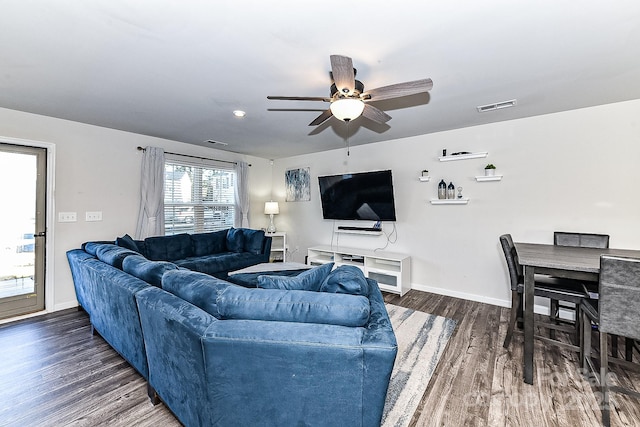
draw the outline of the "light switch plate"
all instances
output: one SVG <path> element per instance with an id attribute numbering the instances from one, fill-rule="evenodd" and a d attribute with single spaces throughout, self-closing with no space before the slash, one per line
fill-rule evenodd
<path id="1" fill-rule="evenodd" d="M 76 212 L 59 212 L 58 217 L 58 221 L 61 222 L 76 222 L 77 220 L 77 216 Z"/>
<path id="2" fill-rule="evenodd" d="M 102 212 L 100 211 L 96 211 L 92 212 L 86 212 L 85 217 L 86 222 L 102 221 Z"/>

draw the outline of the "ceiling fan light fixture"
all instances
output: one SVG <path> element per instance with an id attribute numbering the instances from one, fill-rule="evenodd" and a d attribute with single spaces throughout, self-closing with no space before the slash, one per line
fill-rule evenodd
<path id="1" fill-rule="evenodd" d="M 349 121 L 354 119 L 360 116 L 363 111 L 365 106 L 364 102 L 359 99 L 351 98 L 344 98 L 333 101 L 330 106 L 331 113 L 340 120 L 345 121 Z"/>

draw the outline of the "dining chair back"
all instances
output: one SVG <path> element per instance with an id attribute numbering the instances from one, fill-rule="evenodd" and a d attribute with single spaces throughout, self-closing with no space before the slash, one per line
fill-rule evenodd
<path id="1" fill-rule="evenodd" d="M 568 232 L 554 232 L 554 245 L 563 246 L 585 247 L 594 248 L 609 248 L 609 235 L 603 234 Z"/>
<path id="2" fill-rule="evenodd" d="M 612 380 L 608 373 L 608 345 L 610 336 L 623 336 L 629 339 L 636 340 L 640 339 L 640 259 L 618 257 L 602 255 L 600 259 L 599 292 L 599 299 L 596 309 L 592 302 L 585 299 L 582 303 L 582 337 L 580 345 L 583 368 L 596 372 L 591 359 L 591 324 L 596 325 L 599 333 L 600 347 L 600 371 L 599 376 L 595 376 L 600 388 L 602 399 L 601 403 L 602 421 L 605 426 L 610 426 L 610 391 L 623 393 L 640 398 L 638 391 L 611 385 Z"/>

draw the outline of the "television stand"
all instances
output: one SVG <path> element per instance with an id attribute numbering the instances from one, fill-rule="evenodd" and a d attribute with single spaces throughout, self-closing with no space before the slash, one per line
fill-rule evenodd
<path id="1" fill-rule="evenodd" d="M 317 246 L 308 248 L 307 264 L 313 266 L 321 265 L 330 262 L 334 262 L 336 266 L 343 265 L 352 265 L 361 269 L 366 277 L 377 281 L 381 290 L 398 294 L 402 297 L 411 287 L 410 279 L 411 257 L 405 254 L 342 247 L 336 248 L 329 246 Z"/>

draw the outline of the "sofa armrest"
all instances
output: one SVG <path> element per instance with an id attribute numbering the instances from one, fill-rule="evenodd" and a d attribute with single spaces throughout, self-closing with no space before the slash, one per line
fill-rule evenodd
<path id="1" fill-rule="evenodd" d="M 210 416 L 211 408 L 206 390 L 205 370 L 206 366 L 201 344 L 201 338 L 209 326 L 217 321 L 213 316 L 174 295 L 155 287 L 150 287 L 136 294 L 136 299 L 140 316 L 149 367 L 149 384 L 177 417 L 183 425 L 212 425 Z"/>
<path id="2" fill-rule="evenodd" d="M 270 236 L 265 236 L 263 243 L 262 254 L 267 256 L 266 257 L 267 261 L 268 261 L 270 254 L 272 243 L 272 237 Z"/>

